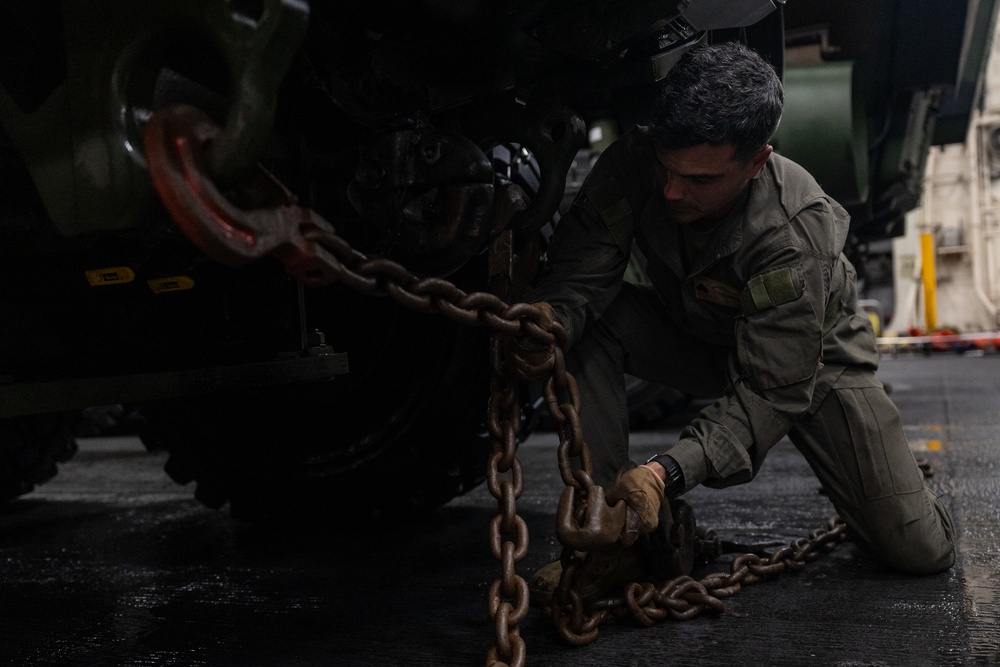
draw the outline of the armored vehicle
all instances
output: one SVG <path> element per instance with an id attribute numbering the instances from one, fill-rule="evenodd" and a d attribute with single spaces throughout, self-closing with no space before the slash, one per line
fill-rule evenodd
<path id="1" fill-rule="evenodd" d="M 935 137 L 934 118 L 967 119 L 993 13 L 991 1 L 944 9 L 931 2 L 830 3 L 790 0 L 786 8 L 766 0 L 615 0 L 515 2 L 232 0 L 39 2 L 0 2 L 0 275 L 0 497 L 10 499 L 51 476 L 81 435 L 134 430 L 150 448 L 168 450 L 167 472 L 180 483 L 195 482 L 198 499 L 250 519 L 289 511 L 396 510 L 437 505 L 481 482 L 490 447 L 484 422 L 490 371 L 487 329 L 412 310 L 385 296 L 382 282 L 315 279 L 332 260 L 311 234 L 331 227 L 348 251 L 396 262 L 417 276 L 443 278 L 467 293 L 489 291 L 514 303 L 543 262 L 546 229 L 557 223 L 567 184 L 584 172 L 578 155 L 592 155 L 617 133 L 646 121 L 658 82 L 683 52 L 704 41 L 742 40 L 764 54 L 789 81 L 790 105 L 777 148 L 828 174 L 856 218 L 858 246 L 893 234 L 918 195 L 923 152 Z M 798 112 L 832 90 L 834 115 Z M 524 429 L 530 429 L 538 399 L 524 391 Z"/>

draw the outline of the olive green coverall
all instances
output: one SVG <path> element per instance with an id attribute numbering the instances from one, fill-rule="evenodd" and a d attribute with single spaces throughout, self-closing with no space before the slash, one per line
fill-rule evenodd
<path id="1" fill-rule="evenodd" d="M 855 540 L 901 571 L 933 574 L 954 563 L 952 522 L 944 506 L 928 491 L 903 433 L 900 415 L 876 376 L 878 354 L 870 321 L 858 303 L 855 271 L 843 253 L 850 217 L 799 165 L 774 153 L 734 209 L 707 236 L 671 221 L 655 179 L 652 143 L 641 128 L 623 136 L 601 155 L 570 210 L 560 221 L 549 251 L 547 269 L 526 300 L 549 302 L 571 337 L 568 365 L 580 386 L 583 433 L 593 455 L 595 480 L 606 488 L 628 464 L 628 416 L 624 373 L 717 400 L 688 425 L 667 452 L 680 464 L 687 490 L 699 484 L 717 488 L 750 481 L 758 471 L 769 449 L 786 435 L 806 458 Z M 634 242 L 645 256 L 649 285 L 633 285 L 623 280 Z"/>

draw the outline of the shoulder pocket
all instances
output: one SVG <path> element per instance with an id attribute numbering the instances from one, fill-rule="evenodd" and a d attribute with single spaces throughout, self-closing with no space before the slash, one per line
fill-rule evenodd
<path id="1" fill-rule="evenodd" d="M 807 380 L 815 374 L 821 355 L 822 346 L 820 325 L 811 307 L 804 303 L 776 309 L 776 307 L 804 298 L 804 280 L 797 266 L 789 266 L 756 275 L 748 283 L 741 295 L 741 314 L 736 326 L 737 352 L 741 366 L 751 379 L 751 386 L 758 390 L 765 390 L 789 385 Z"/>

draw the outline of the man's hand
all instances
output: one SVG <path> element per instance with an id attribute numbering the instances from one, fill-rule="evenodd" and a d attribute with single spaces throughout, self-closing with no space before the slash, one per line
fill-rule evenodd
<path id="1" fill-rule="evenodd" d="M 506 346 L 510 361 L 519 379 L 524 382 L 529 382 L 545 376 L 551 369 L 554 358 L 555 340 L 547 342 L 532 334 L 539 329 L 546 332 L 551 330 L 555 322 L 555 313 L 550 304 L 544 301 L 533 304 L 538 310 L 540 315 L 539 323 L 524 323 L 520 331 L 509 337 Z"/>
<path id="2" fill-rule="evenodd" d="M 664 495 L 665 482 L 649 467 L 643 465 L 631 469 L 622 474 L 606 494 L 606 500 L 609 506 L 623 500 L 627 505 L 626 522 L 622 532 L 621 540 L 626 546 L 634 543 L 639 536 L 653 531 L 658 525 L 660 508 Z"/>

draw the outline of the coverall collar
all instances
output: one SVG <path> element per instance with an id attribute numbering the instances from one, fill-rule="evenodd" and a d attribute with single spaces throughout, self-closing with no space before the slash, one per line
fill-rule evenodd
<path id="1" fill-rule="evenodd" d="M 682 254 L 684 241 L 681 236 L 681 225 L 669 218 L 663 199 L 655 196 L 649 200 L 640 217 L 639 230 L 651 247 L 667 264 L 678 277 L 683 279 L 693 277 L 701 273 L 721 258 L 735 253 L 741 247 L 745 215 L 747 211 L 747 203 L 758 179 L 752 179 L 748 185 L 746 190 L 727 215 L 720 222 L 714 233 L 714 241 L 702 256 L 694 260 L 689 271 L 685 271 Z"/>

